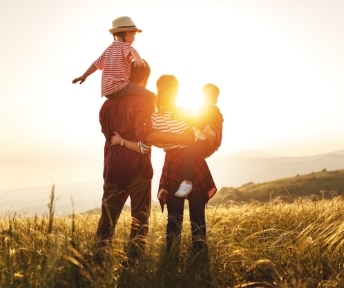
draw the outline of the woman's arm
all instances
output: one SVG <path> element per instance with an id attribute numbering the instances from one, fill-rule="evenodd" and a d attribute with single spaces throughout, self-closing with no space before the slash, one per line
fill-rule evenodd
<path id="1" fill-rule="evenodd" d="M 114 131 L 114 136 L 111 137 L 111 145 L 119 145 L 119 144 L 128 149 L 137 152 L 142 153 L 142 151 L 140 149 L 140 147 L 139 142 L 131 141 L 123 139 L 119 133 L 115 132 Z"/>
<path id="2" fill-rule="evenodd" d="M 186 131 L 182 134 L 178 134 L 166 133 L 155 130 L 146 137 L 147 142 L 153 144 L 151 145 L 157 146 L 160 144 L 170 144 L 177 143 L 181 144 L 188 145 L 192 144 L 195 140 L 195 136 L 193 132 L 194 131 Z"/>
<path id="3" fill-rule="evenodd" d="M 162 133 L 164 132 L 155 131 L 149 134 L 146 138 L 147 142 L 152 144 L 145 144 L 141 142 L 131 141 L 123 139 L 118 132 L 114 131 L 114 136 L 111 137 L 111 145 L 117 145 L 121 144 L 124 147 L 130 150 L 144 154 L 150 150 L 152 145 L 157 146 L 155 147 L 163 148 L 166 144 L 176 143 L 180 143 L 186 145 L 192 144 L 195 140 L 195 134 L 191 131 L 186 131 L 182 134 Z M 164 143 L 165 145 L 160 145 Z"/>
<path id="4" fill-rule="evenodd" d="M 179 121 L 182 121 L 186 123 L 191 127 L 195 127 L 202 130 L 205 128 L 208 123 L 207 122 L 207 115 L 203 113 L 204 114 L 200 114 L 193 111 L 189 109 L 185 108 L 180 108 L 178 113 L 175 114 L 175 118 Z"/>
<path id="5" fill-rule="evenodd" d="M 194 117 L 190 116 L 186 116 L 176 115 L 176 117 L 179 121 L 183 121 L 192 127 L 196 127 L 198 129 L 203 130 L 207 125 L 207 117 L 204 116 L 206 115 L 199 115 Z"/>

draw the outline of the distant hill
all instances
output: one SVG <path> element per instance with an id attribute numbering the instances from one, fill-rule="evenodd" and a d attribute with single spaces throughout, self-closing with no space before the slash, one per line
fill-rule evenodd
<path id="1" fill-rule="evenodd" d="M 57 214 L 65 214 L 74 211 L 77 213 L 95 208 L 100 207 L 101 203 L 103 180 L 99 180 L 97 181 L 93 181 L 78 183 L 60 184 L 55 186 L 55 208 Z M 22 188 L 0 191 L 0 215 L 8 211 L 14 211 L 20 214 L 38 214 L 40 215 L 48 212 L 48 201 L 49 203 L 52 188 L 52 184 L 48 186 L 45 186 Z"/>
<path id="2" fill-rule="evenodd" d="M 256 158 L 238 157 L 232 154 L 215 154 L 206 160 L 209 166 L 217 186 L 219 188 L 223 186 L 237 187 L 249 182 L 259 183 L 287 177 L 295 176 L 297 174 L 306 174 L 315 171 L 321 171 L 322 169 L 333 170 L 344 169 L 344 150 L 340 150 L 332 153 L 302 157 L 261 157 Z"/>
<path id="3" fill-rule="evenodd" d="M 240 151 L 236 153 L 230 155 L 235 157 L 252 158 L 271 158 L 276 157 L 272 154 L 264 151 L 255 151 L 243 150 L 245 151 Z"/>
<path id="4" fill-rule="evenodd" d="M 344 169 L 340 170 L 328 171 L 324 169 L 320 172 L 313 172 L 308 174 L 295 176 L 262 183 L 256 183 L 250 182 L 245 184 L 238 188 L 222 187 L 210 201 L 209 204 L 216 204 L 222 201 L 232 200 L 237 201 L 243 201 L 248 202 L 254 200 L 265 202 L 277 199 L 291 200 L 300 197 L 311 197 L 315 199 L 330 198 L 344 194 Z"/>

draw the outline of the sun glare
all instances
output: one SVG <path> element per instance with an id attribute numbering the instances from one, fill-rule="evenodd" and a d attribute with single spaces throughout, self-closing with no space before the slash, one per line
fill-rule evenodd
<path id="1" fill-rule="evenodd" d="M 179 95 L 176 101 L 176 104 L 179 106 L 191 109 L 195 111 L 195 112 L 198 110 L 202 103 L 202 96 L 200 92 L 192 92 L 185 89 L 180 89 L 179 91 Z"/>

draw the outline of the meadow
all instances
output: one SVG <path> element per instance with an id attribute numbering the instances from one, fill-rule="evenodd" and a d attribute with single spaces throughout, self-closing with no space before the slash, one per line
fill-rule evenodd
<path id="1" fill-rule="evenodd" d="M 166 212 L 162 213 L 159 209 L 153 209 L 151 216 L 146 255 L 139 263 L 132 267 L 121 267 L 120 262 L 124 256 L 124 248 L 127 241 L 131 219 L 128 211 L 123 211 L 116 228 L 113 246 L 107 255 L 105 266 L 99 266 L 94 259 L 94 236 L 100 214 L 85 213 L 59 217 L 54 217 L 54 197 L 53 192 L 49 205 L 50 213 L 40 216 L 27 216 L 9 212 L 0 218 L 0 287 L 154 287 L 158 288 L 173 287 L 344 287 L 344 216 L 343 212 L 344 200 L 342 196 L 337 196 L 329 200 L 295 199 L 291 204 L 278 201 L 244 203 L 229 201 L 207 206 L 207 251 L 195 252 L 192 248 L 188 212 L 186 208 L 180 254 L 168 257 L 165 252 L 165 238 Z"/>

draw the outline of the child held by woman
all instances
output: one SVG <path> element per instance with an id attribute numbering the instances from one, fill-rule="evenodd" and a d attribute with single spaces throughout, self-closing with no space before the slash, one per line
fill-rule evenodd
<path id="1" fill-rule="evenodd" d="M 208 157 L 218 150 L 222 140 L 222 129 L 223 117 L 219 109 L 216 104 L 220 93 L 219 88 L 213 84 L 207 84 L 202 88 L 203 100 L 201 108 L 200 108 L 196 117 L 187 117 L 183 115 L 176 116 L 181 120 L 196 128 L 196 133 L 197 141 L 196 141 L 185 149 L 183 156 L 183 176 L 184 180 L 175 194 L 178 197 L 185 197 L 192 192 L 193 164 L 193 158 L 201 156 L 205 158 Z"/>

